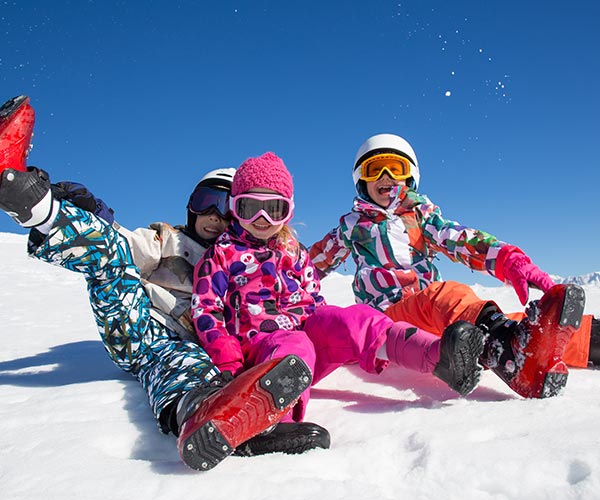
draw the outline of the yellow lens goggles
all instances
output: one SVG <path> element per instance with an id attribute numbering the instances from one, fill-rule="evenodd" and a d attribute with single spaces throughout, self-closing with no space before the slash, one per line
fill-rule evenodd
<path id="1" fill-rule="evenodd" d="M 369 158 L 364 161 L 361 166 L 361 175 L 360 179 L 370 183 L 380 178 L 384 171 L 394 180 L 404 180 L 411 177 L 411 163 L 407 158 L 394 154 L 380 154 Z"/>

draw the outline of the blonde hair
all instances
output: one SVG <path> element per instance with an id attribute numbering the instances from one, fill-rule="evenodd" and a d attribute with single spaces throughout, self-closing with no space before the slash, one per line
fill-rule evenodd
<path id="1" fill-rule="evenodd" d="M 282 246 L 288 251 L 295 254 L 297 256 L 299 256 L 300 248 L 300 244 L 297 236 L 297 232 L 290 226 L 285 223 L 278 232 L 276 236 L 276 241 L 278 246 Z"/>

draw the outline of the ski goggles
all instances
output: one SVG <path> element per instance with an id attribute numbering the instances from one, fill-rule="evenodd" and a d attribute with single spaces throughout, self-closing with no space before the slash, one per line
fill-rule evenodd
<path id="1" fill-rule="evenodd" d="M 360 166 L 360 179 L 369 182 L 375 181 L 380 178 L 383 173 L 387 172 L 390 177 L 395 180 L 404 180 L 411 177 L 411 164 L 408 159 L 399 155 L 386 153 L 388 154 L 379 154 L 366 159 Z"/>
<path id="2" fill-rule="evenodd" d="M 198 215 L 202 215 L 210 210 L 213 210 L 217 212 L 219 216 L 225 219 L 229 216 L 229 192 L 225 190 L 213 187 L 204 186 L 200 186 L 191 195 L 187 209 Z"/>
<path id="3" fill-rule="evenodd" d="M 278 194 L 258 193 L 244 193 L 230 199 L 230 207 L 233 214 L 239 221 L 246 223 L 251 223 L 263 216 L 270 224 L 275 225 L 282 224 L 290 220 L 293 214 L 294 203 L 292 198 L 285 197 Z"/>

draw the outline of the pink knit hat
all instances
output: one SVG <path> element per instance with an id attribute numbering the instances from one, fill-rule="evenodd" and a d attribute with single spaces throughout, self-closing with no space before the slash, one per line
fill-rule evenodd
<path id="1" fill-rule="evenodd" d="M 293 194 L 293 184 L 292 177 L 281 158 L 271 152 L 267 152 L 258 157 L 249 158 L 243 162 L 237 170 L 234 176 L 230 195 L 235 196 L 247 192 L 254 188 L 263 188 L 273 190 L 288 198 L 292 198 Z"/>

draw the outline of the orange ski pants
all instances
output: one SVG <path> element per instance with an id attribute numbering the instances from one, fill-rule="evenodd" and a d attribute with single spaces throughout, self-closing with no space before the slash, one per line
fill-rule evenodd
<path id="1" fill-rule="evenodd" d="M 384 313 L 394 321 L 406 321 L 417 327 L 441 336 L 446 327 L 460 319 L 475 324 L 480 313 L 487 304 L 496 304 L 492 301 L 479 299 L 469 286 L 453 281 L 433 282 L 425 289 L 405 297 L 400 301 L 390 306 Z M 563 361 L 568 365 L 573 367 L 584 368 L 588 366 L 589 349 L 592 315 L 584 315 L 579 329 L 575 331 L 563 355 Z M 525 316 L 524 312 L 505 314 L 508 318 L 518 321 Z"/>

